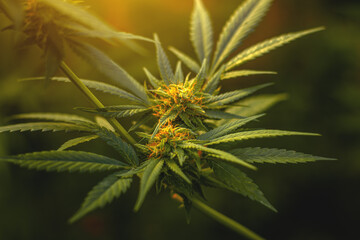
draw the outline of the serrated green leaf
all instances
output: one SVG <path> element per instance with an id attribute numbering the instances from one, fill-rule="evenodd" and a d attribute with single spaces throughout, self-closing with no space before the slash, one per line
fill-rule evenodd
<path id="1" fill-rule="evenodd" d="M 155 33 L 154 37 L 156 48 L 157 58 L 157 62 L 160 73 L 162 80 L 166 83 L 164 84 L 169 85 L 170 83 L 174 83 L 174 74 L 167 56 L 164 50 L 161 45 L 161 44 L 157 35 Z"/>
<path id="2" fill-rule="evenodd" d="M 247 70 L 241 70 L 239 71 L 232 71 L 224 73 L 221 77 L 221 80 L 229 79 L 234 78 L 245 76 L 257 75 L 264 74 L 277 74 L 276 72 L 270 71 L 265 71 Z"/>
<path id="3" fill-rule="evenodd" d="M 166 164 L 171 170 L 172 171 L 176 174 L 178 175 L 188 183 L 191 184 L 191 181 L 185 174 L 173 159 L 166 159 L 165 162 Z"/>
<path id="4" fill-rule="evenodd" d="M 9 162 L 31 169 L 64 172 L 62 171 L 76 172 L 74 171 L 86 172 L 103 171 L 122 168 L 127 168 L 129 166 L 117 160 L 104 156 L 92 153 L 79 151 L 44 151 L 42 152 L 37 152 L 17 155 L 15 156 L 4 157 L 0 157 L 0 161 L 5 161 Z"/>
<path id="5" fill-rule="evenodd" d="M 273 137 L 284 136 L 292 136 L 296 135 L 311 136 L 319 136 L 319 134 L 290 131 L 278 130 L 252 130 L 250 131 L 246 131 L 230 134 L 214 139 L 211 141 L 207 143 L 207 145 L 211 145 L 230 142 L 246 140 L 250 139 L 263 138 Z"/>
<path id="6" fill-rule="evenodd" d="M 195 73 L 198 73 L 200 69 L 200 65 L 192 58 L 179 50 L 173 47 L 169 47 L 169 50 L 175 54 L 189 69 Z"/>
<path id="7" fill-rule="evenodd" d="M 82 56 L 94 66 L 98 70 L 105 75 L 116 84 L 124 88 L 129 90 L 146 103 L 148 103 L 147 96 L 144 87 L 123 69 L 118 65 L 111 59 L 101 51 L 94 47 L 90 45 L 85 43 L 80 44 L 73 43 L 72 46 L 76 53 Z"/>
<path id="8" fill-rule="evenodd" d="M 199 72 L 194 79 L 195 83 L 194 91 L 197 92 L 201 89 L 206 79 L 207 62 L 206 57 L 203 62 Z"/>
<path id="9" fill-rule="evenodd" d="M 32 122 L 30 123 L 26 123 L 14 124 L 0 127 L 0 133 L 5 132 L 13 132 L 18 131 L 22 132 L 27 131 L 43 131 L 41 132 L 51 131 L 55 132 L 56 131 L 64 131 L 68 132 L 73 131 L 83 131 L 87 132 L 92 130 L 84 126 L 70 123 L 54 122 Z"/>
<path id="10" fill-rule="evenodd" d="M 93 140 L 99 137 L 96 135 L 88 135 L 90 136 L 85 136 L 72 139 L 71 139 L 67 141 L 59 147 L 58 151 L 62 151 L 69 148 L 77 145 L 83 143 Z"/>
<path id="11" fill-rule="evenodd" d="M 221 125 L 220 126 L 209 131 L 203 134 L 199 135 L 197 139 L 202 140 L 209 140 L 217 138 L 225 135 L 229 133 L 234 131 L 247 123 L 256 119 L 264 115 L 262 114 L 260 115 L 258 115 L 237 120 Z"/>
<path id="12" fill-rule="evenodd" d="M 225 184 L 229 189 L 233 191 L 241 194 L 251 199 L 259 202 L 265 206 L 276 212 L 277 211 L 269 202 L 256 184 L 240 170 L 230 165 L 223 162 L 216 161 L 212 161 L 211 164 L 215 174 L 216 178 Z"/>
<path id="13" fill-rule="evenodd" d="M 244 117 L 237 115 L 229 113 L 219 110 L 214 110 L 208 109 L 206 110 L 205 111 L 205 115 L 210 118 L 213 119 L 243 119 Z"/>
<path id="14" fill-rule="evenodd" d="M 179 144 L 180 147 L 186 149 L 194 149 L 206 152 L 207 153 L 211 156 L 219 159 L 224 160 L 238 164 L 247 167 L 251 169 L 256 170 L 256 167 L 238 158 L 231 154 L 221 150 L 210 148 L 197 144 L 188 142 L 184 142 Z M 208 145 L 208 143 L 205 144 Z"/>
<path id="15" fill-rule="evenodd" d="M 98 126 L 106 128 L 109 130 L 113 132 L 117 132 L 116 131 L 114 128 L 104 117 L 100 116 L 96 115 L 98 116 L 95 116 L 95 120 Z"/>
<path id="16" fill-rule="evenodd" d="M 184 81 L 184 75 L 182 70 L 181 61 L 178 61 L 175 72 L 175 76 L 174 77 L 176 82 L 179 83 L 183 83 Z"/>
<path id="17" fill-rule="evenodd" d="M 247 162 L 254 163 L 300 163 L 312 162 L 320 160 L 334 160 L 336 159 L 315 156 L 308 154 L 301 153 L 290 150 L 281 149 L 267 148 L 261 148 L 258 147 L 254 148 L 242 148 L 231 150 L 231 153 Z"/>
<path id="18" fill-rule="evenodd" d="M 113 147 L 115 150 L 119 152 L 122 159 L 123 159 L 130 164 L 134 165 L 138 165 L 139 164 L 139 160 L 137 155 L 133 147 L 121 139 L 122 138 L 115 133 L 105 128 L 100 128 L 97 130 L 93 132 L 95 133 L 109 145 Z"/>
<path id="19" fill-rule="evenodd" d="M 144 71 L 146 75 L 147 76 L 150 83 L 155 89 L 160 87 L 162 85 L 161 81 L 156 78 L 145 68 L 143 68 Z"/>
<path id="20" fill-rule="evenodd" d="M 178 159 L 180 166 L 182 166 L 185 161 L 187 156 L 186 155 L 183 149 L 182 149 L 178 147 L 176 148 L 175 149 L 175 153 Z"/>
<path id="21" fill-rule="evenodd" d="M 92 80 L 80 79 L 88 88 L 94 89 L 102 92 L 111 94 L 123 99 L 129 100 L 140 104 L 142 105 L 146 104 L 143 100 L 128 92 L 110 84 L 105 83 Z M 72 83 L 71 82 L 67 77 L 54 77 L 50 80 L 52 80 L 60 82 Z M 18 80 L 20 81 L 27 81 L 40 80 L 44 80 L 44 77 L 32 77 L 28 78 L 24 78 Z"/>
<path id="22" fill-rule="evenodd" d="M 86 112 L 95 113 L 107 118 L 118 118 L 129 117 L 142 112 L 149 111 L 149 109 L 143 106 L 139 105 L 119 105 L 115 106 L 109 106 L 102 108 L 76 108 Z"/>
<path id="23" fill-rule="evenodd" d="M 265 94 L 267 95 L 262 95 L 254 96 L 247 98 L 238 102 L 238 104 L 242 106 L 243 107 L 231 107 L 227 109 L 227 112 L 234 114 L 236 114 L 247 117 L 247 116 L 251 116 L 257 114 L 262 113 L 269 108 L 278 102 L 286 100 L 288 96 L 287 94 Z"/>
<path id="24" fill-rule="evenodd" d="M 161 172 L 164 162 L 164 160 L 160 159 L 153 159 L 146 167 L 144 171 L 144 173 L 141 179 L 139 195 L 134 208 L 134 211 L 138 211 L 140 208 L 148 192 L 151 188 L 159 176 Z"/>
<path id="25" fill-rule="evenodd" d="M 219 70 L 214 74 L 213 74 L 209 80 L 205 85 L 204 92 L 211 94 L 213 94 L 216 89 L 218 86 L 220 82 L 221 78 L 222 75 L 224 70 L 224 66 L 221 66 Z"/>
<path id="26" fill-rule="evenodd" d="M 267 84 L 263 84 L 248 88 L 244 89 L 237 90 L 214 96 L 212 96 L 206 100 L 205 104 L 210 108 L 213 106 L 219 106 L 229 104 L 237 101 L 240 99 L 253 93 L 256 91 L 266 87 L 272 85 L 272 83 L 265 83 Z"/>
<path id="27" fill-rule="evenodd" d="M 71 114 L 55 113 L 25 113 L 21 114 L 18 114 L 14 115 L 9 119 L 30 119 L 45 120 L 58 121 L 70 123 L 74 123 L 74 121 L 81 121 L 86 122 L 93 123 L 92 121 L 86 118 L 76 115 Z"/>
<path id="28" fill-rule="evenodd" d="M 202 63 L 206 58 L 209 63 L 213 45 L 213 32 L 209 15 L 202 3 L 201 0 L 196 0 L 193 11 L 191 17 L 190 38 L 194 47 L 196 53 L 197 53 L 198 58 Z"/>
<path id="29" fill-rule="evenodd" d="M 294 40 L 303 36 L 320 31 L 325 29 L 322 27 L 318 27 L 320 28 L 315 28 L 303 31 L 281 35 L 262 42 L 246 49 L 237 55 L 229 61 L 226 65 L 226 71 L 238 66 L 243 63 L 254 59 L 267 53 L 272 50 L 273 50 Z"/>
<path id="30" fill-rule="evenodd" d="M 95 186 L 88 194 L 81 207 L 74 215 L 74 216 L 69 219 L 69 223 L 72 223 L 76 221 L 97 208 L 102 208 L 107 204 L 111 202 L 116 198 L 117 198 L 123 193 L 125 193 L 130 186 L 132 179 L 130 178 L 123 178 L 116 176 L 120 173 L 114 173 L 104 179 Z"/>
<path id="31" fill-rule="evenodd" d="M 212 72 L 216 70 L 219 65 L 228 57 L 249 33 L 253 31 L 253 30 L 260 21 L 265 14 L 271 4 L 272 0 L 247 0 L 241 4 L 230 18 L 224 27 L 220 35 L 219 39 L 214 56 L 212 68 Z"/>

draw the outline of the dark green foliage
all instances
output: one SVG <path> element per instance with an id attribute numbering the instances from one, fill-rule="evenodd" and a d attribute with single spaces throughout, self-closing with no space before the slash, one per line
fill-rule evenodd
<path id="1" fill-rule="evenodd" d="M 114 95 L 126 101 L 124 105 L 106 106 L 96 102 L 95 108 L 76 108 L 95 115 L 95 121 L 74 115 L 51 113 L 18 114 L 13 118 L 27 120 L 46 120 L 46 122 L 33 122 L 21 123 L 0 127 L 0 132 L 27 131 L 84 131 L 86 135 L 68 140 L 56 151 L 36 152 L 0 159 L 30 168 L 52 171 L 91 171 L 122 170 L 117 172 L 113 172 L 90 191 L 82 206 L 69 221 L 74 222 L 89 212 L 110 202 L 128 189 L 134 177 L 140 177 L 140 190 L 134 209 L 139 210 L 151 188 L 155 185 L 157 191 L 168 190 L 181 196 L 188 215 L 193 201 L 198 198 L 204 199 L 203 186 L 210 186 L 230 190 L 255 200 L 275 211 L 258 187 L 241 169 L 257 170 L 253 163 L 295 163 L 329 159 L 285 150 L 261 148 L 257 147 L 242 148 L 235 147 L 226 151 L 229 147 L 229 143 L 242 142 L 251 139 L 296 135 L 317 136 L 318 134 L 279 130 L 257 129 L 242 129 L 244 125 L 261 117 L 263 112 L 276 103 L 286 98 L 285 94 L 248 96 L 272 83 L 253 86 L 224 93 L 220 91 L 221 80 L 259 74 L 274 74 L 274 72 L 251 70 L 232 70 L 238 66 L 298 38 L 323 29 L 319 28 L 284 35 L 266 41 L 244 50 L 227 62 L 227 58 L 236 50 L 243 40 L 258 24 L 270 6 L 272 0 L 247 0 L 239 6 L 222 29 L 214 50 L 213 32 L 209 15 L 201 1 L 196 0 L 191 18 L 190 37 L 198 59 L 195 60 L 173 47 L 169 48 L 179 59 L 174 71 L 158 36 L 154 34 L 154 41 L 130 34 L 116 32 L 87 13 L 82 9 L 59 0 L 43 0 L 43 4 L 69 17 L 69 22 L 54 26 L 54 32 L 49 32 L 49 41 L 37 45 L 46 44 L 47 78 L 68 83 L 67 78 L 53 76 L 63 59 L 63 45 L 66 44 L 78 54 L 93 65 L 117 86 L 91 80 L 79 79 L 78 86 L 83 85 L 102 92 Z M 149 83 L 142 84 L 100 50 L 85 42 L 84 38 L 93 38 L 109 41 L 128 39 L 138 39 L 154 42 L 159 76 L 155 76 L 144 68 Z M 89 152 L 65 151 L 63 150 L 99 138 L 119 153 L 119 160 Z M 124 118 L 135 117 L 139 117 L 126 133 L 114 118 Z M 74 35 L 57 36 L 56 27 L 70 31 Z M 128 133 L 135 131 L 141 139 L 133 140 Z M 182 64 L 186 65 L 192 72 L 183 72 Z M 64 71 L 72 81 L 74 76 Z"/>

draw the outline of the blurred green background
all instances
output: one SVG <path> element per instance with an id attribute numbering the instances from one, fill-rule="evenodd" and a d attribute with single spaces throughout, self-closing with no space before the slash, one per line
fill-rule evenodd
<path id="1" fill-rule="evenodd" d="M 276 70 L 279 75 L 242 78 L 224 82 L 224 91 L 262 82 L 277 83 L 262 93 L 288 93 L 290 99 L 277 105 L 258 123 L 259 127 L 278 129 L 317 132 L 324 136 L 316 138 L 300 137 L 254 141 L 255 145 L 292 149 L 321 156 L 338 158 L 338 161 L 293 165 L 260 165 L 258 172 L 248 172 L 279 212 L 274 213 L 255 202 L 236 194 L 208 189 L 206 193 L 210 205 L 242 223 L 268 239 L 305 240 L 357 239 L 360 193 L 360 6 L 359 0 L 320 0 L 316 1 L 276 0 L 263 21 L 244 43 L 241 49 L 273 36 L 323 25 L 327 30 L 299 40 L 245 65 L 243 69 Z M 99 174 L 82 174 L 52 173 L 31 171 L 7 164 L 0 164 L 0 240 L 35 239 L 105 239 L 240 239 L 236 234 L 194 210 L 191 224 L 187 226 L 183 210 L 164 193 L 157 196 L 151 192 L 139 213 L 132 212 L 138 189 L 136 182 L 128 193 L 102 210 L 95 211 L 74 225 L 69 225 L 65 222 L 77 210 L 86 194 L 103 175 Z M 44 73 L 41 53 L 37 48 L 16 49 L 13 32 L 0 32 L 0 120 L 2 125 L 11 114 L 30 112 L 61 112 L 76 113 L 75 106 L 88 106 L 87 101 L 73 86 L 59 83 L 46 84 L 39 82 L 25 83 L 16 81 L 18 77 L 40 76 Z M 192 0 L 173 1 L 163 0 L 105 0 L 101 1 L 87 0 L 90 10 L 117 29 L 151 37 L 154 32 L 158 33 L 164 46 L 172 45 L 194 56 L 188 34 Z M 64 133 L 0 134 L 0 155 L 8 155 L 56 148 L 70 137 Z M 105 51 L 131 74 L 142 82 L 146 78 L 141 68 L 145 66 L 156 73 L 154 48 L 151 44 L 139 43 L 149 51 L 145 56 L 139 55 L 123 46 L 101 46 Z M 227 19 L 241 1 L 229 0 L 203 0 L 211 15 L 216 36 Z M 96 72 L 82 60 L 69 53 L 67 62 L 81 77 L 102 80 L 103 76 Z M 89 147 L 96 152 L 108 154 L 108 149 L 98 142 L 89 144 L 78 149 Z M 106 104 L 114 104 L 115 99 L 99 95 Z M 0 14 L 0 28 L 5 27 L 7 20 Z M 169 53 L 174 65 L 176 59 Z"/>

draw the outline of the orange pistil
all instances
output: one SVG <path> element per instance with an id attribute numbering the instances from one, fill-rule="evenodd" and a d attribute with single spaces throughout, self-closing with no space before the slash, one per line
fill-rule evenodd
<path id="1" fill-rule="evenodd" d="M 184 86 L 184 84 L 172 84 L 168 86 L 164 85 L 158 89 L 154 90 L 153 97 L 155 103 L 158 103 L 151 107 L 153 111 L 153 115 L 159 118 L 161 118 L 165 113 L 169 111 L 169 109 L 176 109 L 179 115 L 182 112 L 186 112 L 187 108 L 188 108 L 188 104 L 198 105 L 199 107 L 203 107 L 202 100 L 203 102 L 203 96 L 196 96 L 194 89 L 194 85 L 192 84 L 189 86 Z"/>
<path id="2" fill-rule="evenodd" d="M 172 124 L 172 122 L 168 122 L 167 124 L 163 126 L 150 142 L 146 145 L 151 152 L 148 158 L 155 157 L 161 157 L 165 154 L 172 148 L 176 148 L 177 141 L 178 142 L 194 138 L 191 134 L 189 130 L 185 128 L 182 128 Z"/>

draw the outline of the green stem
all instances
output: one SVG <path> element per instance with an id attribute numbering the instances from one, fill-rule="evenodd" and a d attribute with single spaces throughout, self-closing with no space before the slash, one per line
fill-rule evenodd
<path id="1" fill-rule="evenodd" d="M 192 199 L 193 206 L 205 214 L 222 224 L 240 234 L 252 240 L 266 240 L 249 229 L 230 218 L 213 209 L 202 202 L 196 199 Z"/>
<path id="2" fill-rule="evenodd" d="M 90 102 L 98 108 L 104 108 L 104 106 L 97 98 L 87 87 L 72 70 L 68 67 L 66 63 L 62 61 L 60 67 L 61 69 L 65 74 L 75 85 L 90 101 Z M 109 123 L 116 129 L 118 133 L 124 136 L 131 144 L 135 144 L 136 142 L 121 124 L 114 118 L 109 118 Z"/>

